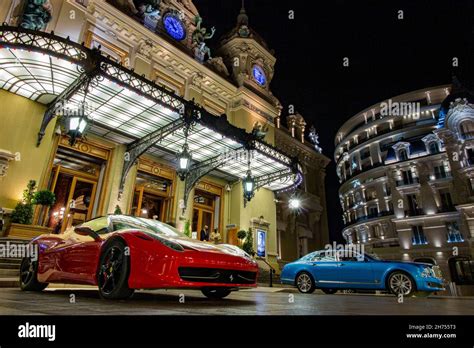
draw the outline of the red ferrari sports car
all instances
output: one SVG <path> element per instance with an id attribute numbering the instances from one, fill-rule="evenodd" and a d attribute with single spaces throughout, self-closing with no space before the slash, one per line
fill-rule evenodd
<path id="1" fill-rule="evenodd" d="M 41 291 L 50 283 L 61 283 L 97 285 L 101 296 L 108 299 L 122 299 L 131 296 L 136 289 L 179 288 L 193 288 L 200 289 L 204 295 L 210 298 L 223 298 L 239 288 L 256 286 L 258 267 L 256 262 L 246 253 L 237 246 L 223 244 L 215 245 L 191 239 L 169 225 L 153 220 L 121 215 L 111 215 L 104 217 L 99 217 L 67 230 L 62 234 L 44 234 L 30 241 L 38 247 L 38 259 L 23 258 L 20 271 L 20 286 L 23 291 Z"/>

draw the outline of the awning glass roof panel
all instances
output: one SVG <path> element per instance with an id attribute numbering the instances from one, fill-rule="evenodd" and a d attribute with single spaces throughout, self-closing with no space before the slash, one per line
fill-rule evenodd
<path id="1" fill-rule="evenodd" d="M 0 50 L 0 88 L 36 101 L 43 95 L 58 95 L 73 82 L 79 76 L 78 65 L 52 56 L 35 52 L 30 52 L 25 50 L 4 48 Z M 54 96 L 49 99 L 54 99 Z"/>
<path id="2" fill-rule="evenodd" d="M 183 108 L 185 101 L 171 92 L 166 91 L 145 79 L 88 49 L 50 34 L 8 27 L 0 27 L 0 88 L 44 104 L 52 103 L 56 97 L 84 76 L 84 70 L 92 56 L 99 60 L 96 62 L 99 73 L 91 81 L 86 98 L 84 99 L 84 88 L 77 88 L 67 100 L 67 107 L 75 109 L 84 101 L 86 102 L 86 114 L 92 121 L 91 132 L 107 139 L 124 144 L 130 144 L 170 124 L 180 118 L 179 110 Z M 196 122 L 189 133 L 188 142 L 194 162 L 201 162 L 241 149 L 247 140 L 239 139 L 233 134 L 227 137 L 217 131 L 212 118 L 206 118 L 206 122 Z M 253 151 L 251 170 L 255 177 L 269 176 L 275 173 L 288 171 L 288 175 L 263 186 L 274 190 L 278 190 L 292 185 L 296 178 L 291 169 L 291 159 L 280 151 L 258 142 L 257 149 Z M 178 129 L 147 150 L 150 153 L 171 160 L 175 153 L 180 152 L 185 142 L 183 129 Z M 247 158 L 238 156 L 220 166 L 218 170 L 238 179 L 244 177 L 247 170 Z"/>

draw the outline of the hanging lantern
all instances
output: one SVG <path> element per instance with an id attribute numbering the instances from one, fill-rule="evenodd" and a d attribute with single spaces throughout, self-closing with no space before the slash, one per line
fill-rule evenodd
<path id="1" fill-rule="evenodd" d="M 254 197 L 255 193 L 255 181 L 252 175 L 250 168 L 247 172 L 245 177 L 242 182 L 243 185 L 244 197 L 246 201 L 249 201 Z"/>
<path id="2" fill-rule="evenodd" d="M 84 107 L 82 104 L 75 113 L 72 113 L 67 116 L 66 125 L 66 130 L 69 137 L 69 144 L 73 147 L 77 139 L 82 137 L 88 125 L 87 118 L 84 111 Z"/>
<path id="3" fill-rule="evenodd" d="M 189 170 L 192 158 L 191 154 L 189 151 L 189 147 L 186 141 L 185 143 L 182 150 L 178 155 L 178 166 L 177 173 L 179 177 L 182 182 L 186 178 L 189 172 Z"/>

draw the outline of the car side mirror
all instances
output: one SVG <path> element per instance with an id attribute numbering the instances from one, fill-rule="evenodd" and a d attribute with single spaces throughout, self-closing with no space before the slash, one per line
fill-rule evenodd
<path id="1" fill-rule="evenodd" d="M 93 230 L 89 227 L 83 227 L 79 226 L 74 228 L 74 232 L 82 236 L 89 236 L 95 240 L 93 241 L 97 241 L 101 239 L 99 235 Z"/>

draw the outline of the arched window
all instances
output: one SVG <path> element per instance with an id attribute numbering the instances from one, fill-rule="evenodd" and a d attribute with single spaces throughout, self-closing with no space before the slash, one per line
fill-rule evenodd
<path id="1" fill-rule="evenodd" d="M 461 137 L 464 139 L 467 139 L 474 138 L 474 122 L 470 120 L 465 120 L 461 122 L 459 128 Z"/>
<path id="2" fill-rule="evenodd" d="M 429 154 L 435 154 L 440 152 L 439 150 L 439 146 L 437 142 L 435 141 L 431 141 L 428 146 L 428 150 Z"/>
<path id="3" fill-rule="evenodd" d="M 408 154 L 406 149 L 404 148 L 399 150 L 398 155 L 400 161 L 404 161 L 408 159 Z"/>

